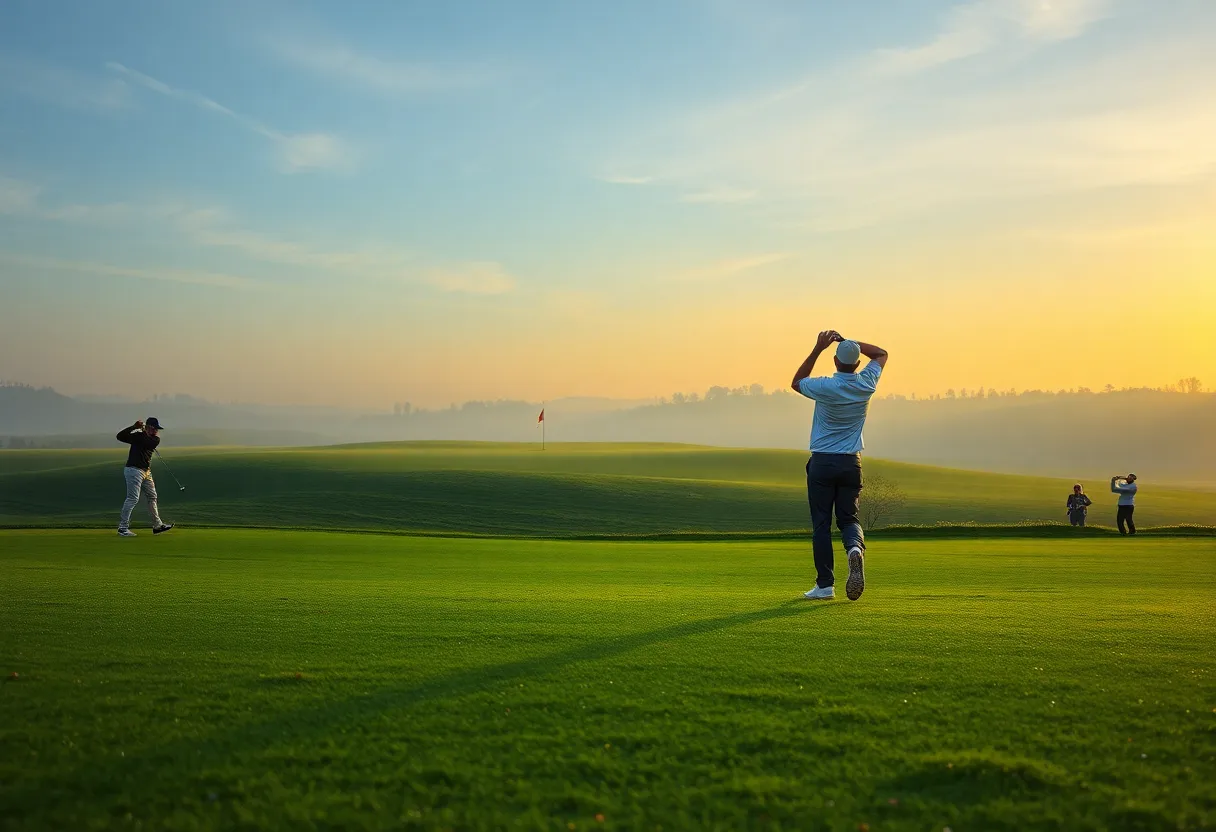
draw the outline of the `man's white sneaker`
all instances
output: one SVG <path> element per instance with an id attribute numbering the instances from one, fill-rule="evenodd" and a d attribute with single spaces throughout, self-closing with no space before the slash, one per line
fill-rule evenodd
<path id="1" fill-rule="evenodd" d="M 846 597 L 852 601 L 857 600 L 862 594 L 864 590 L 864 556 L 860 547 L 853 547 L 848 550 L 849 575 L 846 585 Z"/>
<path id="2" fill-rule="evenodd" d="M 803 594 L 807 600 L 834 600 L 835 596 L 834 587 L 817 587 Z"/>
<path id="3" fill-rule="evenodd" d="M 118 529 L 118 535 L 122 537 L 133 537 L 137 536 L 136 533 L 128 529 Z"/>

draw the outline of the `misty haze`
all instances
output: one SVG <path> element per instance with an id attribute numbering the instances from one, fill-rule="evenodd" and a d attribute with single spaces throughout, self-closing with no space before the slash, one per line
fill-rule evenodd
<path id="1" fill-rule="evenodd" d="M 738 388 L 712 387 L 703 394 L 678 394 L 658 400 L 562 399 L 546 403 L 517 401 L 471 402 L 430 410 L 397 403 L 389 413 L 337 408 L 213 404 L 183 395 L 161 395 L 142 401 L 102 401 L 61 396 L 52 390 L 0 385 L 0 444 L 9 448 L 112 448 L 113 438 L 96 427 L 121 422 L 132 413 L 157 412 L 175 424 L 178 445 L 302 446 L 358 442 L 449 440 L 539 443 L 536 416 L 543 406 L 547 413 L 547 437 L 554 442 L 672 442 L 715 446 L 805 449 L 813 404 L 787 390 L 765 391 L 760 385 Z M 886 459 L 979 470 L 1065 477 L 1102 477 L 1113 459 L 1165 482 L 1216 485 L 1216 397 L 1193 378 L 1160 390 L 1062 391 L 1023 391 L 953 390 L 920 399 L 897 396 L 876 396 L 865 430 L 867 454 Z"/>

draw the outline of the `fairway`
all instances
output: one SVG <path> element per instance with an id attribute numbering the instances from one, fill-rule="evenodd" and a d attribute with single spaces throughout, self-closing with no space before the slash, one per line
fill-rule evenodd
<path id="1" fill-rule="evenodd" d="M 0 531 L 0 672 L 19 676 L 0 684 L 0 821 L 6 829 L 407 828 L 798 828 L 895 830 L 1202 829 L 1216 826 L 1216 549 L 1211 538 L 883 540 L 870 549 L 867 591 L 859 603 L 797 601 L 813 580 L 805 542 L 595 542 L 453 539 L 321 533 L 181 529 L 168 536 L 120 540 L 109 531 Z"/>
<path id="2" fill-rule="evenodd" d="M 801 534 L 808 528 L 803 452 L 652 444 L 578 444 L 554 446 L 545 451 L 527 445 L 462 442 L 420 442 L 305 449 L 164 449 L 187 491 L 178 492 L 159 460 L 153 462 L 165 518 L 186 525 L 375 530 L 492 536 L 575 537 L 674 534 Z M 123 495 L 122 449 L 111 451 L 7 451 L 0 453 L 0 526 L 114 527 Z M 965 471 L 866 459 L 866 476 L 880 475 L 899 485 L 909 500 L 884 521 L 895 524 L 1065 522 L 1064 502 L 1073 485 L 1069 480 Z M 1216 526 L 1216 493 L 1168 487 L 1145 474 L 1135 521 L 1143 527 L 1184 524 Z M 1114 526 L 1115 500 L 1105 482 L 1090 482 L 1091 525 Z M 143 525 L 142 509 L 136 509 L 136 523 Z"/>

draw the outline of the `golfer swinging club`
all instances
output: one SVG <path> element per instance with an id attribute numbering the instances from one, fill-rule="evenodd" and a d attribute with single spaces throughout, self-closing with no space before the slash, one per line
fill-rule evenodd
<path id="1" fill-rule="evenodd" d="M 861 452 L 864 446 L 862 432 L 870 401 L 888 357 L 887 351 L 869 344 L 845 339 L 835 330 L 820 332 L 815 348 L 798 369 L 792 382 L 793 389 L 816 402 L 810 444 L 811 456 L 806 467 L 808 495 L 813 529 L 813 553 L 817 576 L 816 587 L 803 595 L 810 600 L 834 600 L 834 564 L 831 521 L 834 511 L 850 564 L 845 593 L 850 600 L 858 600 L 864 589 L 864 535 L 857 517 L 862 481 Z M 837 371 L 830 377 L 809 377 L 819 355 L 833 343 L 837 344 L 834 361 Z M 870 360 L 864 370 L 857 372 L 862 354 Z"/>
<path id="2" fill-rule="evenodd" d="M 169 531 L 173 526 L 162 521 L 158 513 L 156 488 L 150 471 L 150 460 L 160 441 L 158 434 L 162 428 L 156 417 L 149 417 L 146 422 L 136 421 L 132 426 L 122 429 L 116 436 L 117 440 L 131 446 L 124 471 L 126 483 L 126 498 L 121 511 L 118 534 L 123 537 L 133 537 L 137 535 L 129 529 L 131 515 L 142 494 L 146 497 L 146 506 L 153 525 L 153 535 Z"/>
<path id="3" fill-rule="evenodd" d="M 1119 495 L 1117 511 L 1117 525 L 1121 535 L 1136 535 L 1136 529 L 1133 518 L 1135 506 L 1135 499 L 1138 488 L 1136 484 L 1137 478 L 1136 474 L 1130 473 L 1125 476 L 1114 476 L 1111 480 L 1111 492 Z"/>

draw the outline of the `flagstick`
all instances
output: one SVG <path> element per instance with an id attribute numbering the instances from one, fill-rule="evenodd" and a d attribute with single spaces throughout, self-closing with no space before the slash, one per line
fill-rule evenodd
<path id="1" fill-rule="evenodd" d="M 546 450 L 545 440 L 546 422 L 542 417 L 542 451 Z M 542 416 L 544 415 L 545 407 L 542 401 Z"/>

